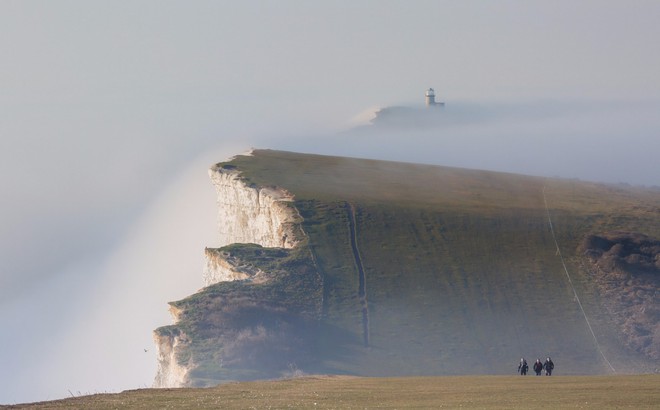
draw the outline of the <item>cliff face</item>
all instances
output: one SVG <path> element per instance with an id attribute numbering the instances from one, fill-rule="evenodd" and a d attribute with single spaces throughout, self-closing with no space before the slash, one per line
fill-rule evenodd
<path id="1" fill-rule="evenodd" d="M 247 186 L 245 182 L 241 180 L 239 171 L 231 169 L 226 169 L 216 165 L 208 171 L 217 193 L 219 246 L 223 246 L 234 243 L 254 243 L 266 247 L 272 247 L 293 248 L 296 244 L 294 236 L 295 225 L 300 222 L 296 215 L 295 209 L 290 204 L 294 197 L 284 190 L 279 189 Z"/>
<path id="2" fill-rule="evenodd" d="M 156 377 L 154 381 L 154 387 L 165 388 L 170 388 L 181 387 L 187 385 L 189 381 L 189 374 L 192 364 L 180 364 L 177 358 L 177 353 L 182 345 L 186 344 L 188 340 L 186 335 L 182 333 L 174 335 L 158 335 L 154 337 L 158 353 L 158 368 Z"/>
<path id="3" fill-rule="evenodd" d="M 253 243 L 265 247 L 290 249 L 297 245 L 296 231 L 299 231 L 300 218 L 291 203 L 294 198 L 287 191 L 275 189 L 251 187 L 241 180 L 239 172 L 216 165 L 209 170 L 209 175 L 217 193 L 219 247 L 237 243 Z M 255 272 L 245 271 L 246 267 L 238 265 L 235 260 L 229 260 L 221 253 L 211 251 L 205 251 L 207 261 L 203 275 L 205 287 L 222 281 L 243 280 L 253 277 Z"/>
<path id="4" fill-rule="evenodd" d="M 188 337 L 185 333 L 178 331 L 166 332 L 154 333 L 154 340 L 157 348 L 158 366 L 157 374 L 154 383 L 154 387 L 168 388 L 175 387 L 179 387 L 187 384 L 189 371 L 191 367 L 189 363 L 185 364 L 181 364 L 177 357 L 177 352 L 181 346 L 189 343 Z M 180 311 L 171 305 L 170 310 L 174 322 L 178 321 Z"/>
<path id="5" fill-rule="evenodd" d="M 216 165 L 209 170 L 209 175 L 217 193 L 218 215 L 218 245 L 221 247 L 232 244 L 255 244 L 267 248 L 277 248 L 290 249 L 296 247 L 301 230 L 300 225 L 301 218 L 291 204 L 293 197 L 287 191 L 270 188 L 250 187 L 242 180 L 238 171 Z M 189 372 L 196 367 L 192 359 L 182 361 L 182 350 L 189 346 L 189 340 L 185 333 L 177 329 L 162 331 L 162 328 L 153 333 L 158 352 L 158 369 L 154 383 L 154 387 L 180 387 L 190 385 Z M 203 273 L 204 285 L 208 287 L 217 283 L 231 281 L 247 281 L 258 283 L 266 281 L 263 271 L 219 248 L 205 248 L 206 264 Z M 173 305 L 172 310 L 175 326 L 180 320 Z"/>

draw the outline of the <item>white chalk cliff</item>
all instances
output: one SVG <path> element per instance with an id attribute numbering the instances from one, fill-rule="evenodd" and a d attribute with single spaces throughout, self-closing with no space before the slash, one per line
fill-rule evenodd
<path id="1" fill-rule="evenodd" d="M 181 387 L 187 385 L 189 373 L 193 366 L 193 363 L 189 363 L 181 364 L 177 357 L 177 352 L 180 347 L 189 343 L 189 340 L 186 334 L 181 332 L 166 334 L 160 334 L 154 333 L 154 339 L 157 351 L 158 365 L 157 373 L 154 382 L 154 387 L 160 388 Z M 178 311 L 171 305 L 170 309 L 174 322 L 178 322 Z"/>
<path id="2" fill-rule="evenodd" d="M 291 248 L 295 246 L 296 242 L 293 236 L 293 227 L 300 222 L 295 209 L 290 205 L 293 200 L 293 196 L 283 189 L 278 189 L 259 187 L 249 187 L 241 180 L 239 171 L 233 170 L 228 170 L 216 165 L 208 171 L 217 193 L 219 247 L 235 243 L 254 243 L 266 247 L 274 247 Z"/>
<path id="3" fill-rule="evenodd" d="M 215 165 L 208 171 L 217 193 L 218 217 L 218 248 L 235 243 L 250 243 L 272 248 L 292 248 L 296 246 L 301 236 L 301 218 L 292 203 L 294 197 L 285 190 L 261 187 L 252 187 L 247 185 L 237 170 L 224 168 L 220 165 Z M 185 334 L 165 335 L 155 333 L 154 338 L 158 352 L 158 368 L 153 387 L 183 387 L 189 385 L 189 372 L 194 366 L 193 359 L 188 363 L 179 363 L 177 351 L 189 342 Z M 205 249 L 206 263 L 203 273 L 204 286 L 208 286 L 223 281 L 245 280 L 260 281 L 260 271 L 230 257 L 229 253 L 215 248 Z M 172 311 L 175 325 L 178 321 L 178 315 Z"/>
<path id="4" fill-rule="evenodd" d="M 216 165 L 208 171 L 217 193 L 218 217 L 218 247 L 239 243 L 251 243 L 272 248 L 292 248 L 296 245 L 301 218 L 292 204 L 293 196 L 285 190 L 260 187 L 250 187 L 242 180 L 238 171 Z M 253 273 L 242 270 L 234 261 L 228 260 L 220 253 L 207 250 L 205 255 L 207 260 L 203 275 L 205 287 L 222 281 L 243 280 L 253 277 Z"/>

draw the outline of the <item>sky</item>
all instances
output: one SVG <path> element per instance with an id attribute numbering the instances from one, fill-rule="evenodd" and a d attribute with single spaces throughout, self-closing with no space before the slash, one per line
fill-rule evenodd
<path id="1" fill-rule="evenodd" d="M 150 331 L 169 322 L 166 302 L 187 296 L 202 286 L 203 249 L 215 239 L 215 196 L 207 175 L 208 166 L 254 147 L 415 162 L 660 187 L 657 157 L 660 147 L 660 54 L 658 50 L 660 3 L 655 1 L 404 1 L 370 0 L 319 2 L 293 1 L 170 1 L 1 0 L 0 5 L 0 224 L 0 404 L 151 386 L 155 372 L 155 352 Z M 422 108 L 424 91 L 431 86 L 446 104 L 445 123 L 421 130 L 376 124 L 360 128 L 378 109 L 394 106 Z"/>

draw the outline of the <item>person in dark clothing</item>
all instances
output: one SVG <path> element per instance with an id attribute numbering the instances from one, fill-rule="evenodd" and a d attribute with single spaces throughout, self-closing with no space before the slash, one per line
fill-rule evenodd
<path id="1" fill-rule="evenodd" d="M 543 364 L 539 358 L 537 358 L 536 361 L 533 366 L 533 370 L 534 370 L 537 376 L 541 375 L 543 368 Z"/>
<path id="2" fill-rule="evenodd" d="M 518 373 L 519 371 L 520 375 L 526 375 L 528 370 L 528 365 L 525 358 L 521 358 L 518 368 Z"/>
<path id="3" fill-rule="evenodd" d="M 547 376 L 551 376 L 554 368 L 554 364 L 550 357 L 547 357 L 545 363 L 544 362 L 543 367 L 545 370 L 545 375 Z"/>

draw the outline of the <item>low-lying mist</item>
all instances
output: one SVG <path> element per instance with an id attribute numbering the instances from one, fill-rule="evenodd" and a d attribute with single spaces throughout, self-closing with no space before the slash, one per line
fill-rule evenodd
<path id="1" fill-rule="evenodd" d="M 22 295 L 3 305 L 3 334 L 8 335 L 3 342 L 4 352 L 12 352 L 3 361 L 6 377 L 0 387 L 0 399 L 2 403 L 51 399 L 72 395 L 117 391 L 130 388 L 151 387 L 156 370 L 156 357 L 151 330 L 170 322 L 167 302 L 185 297 L 202 287 L 203 248 L 215 242 L 215 194 L 205 171 L 212 161 L 225 158 L 228 153 L 218 152 L 195 161 L 168 183 L 167 188 L 147 205 L 141 217 L 126 231 L 121 240 L 93 253 L 83 253 L 64 269 L 40 275 L 40 280 L 32 283 Z M 73 240 L 63 245 L 75 248 L 77 241 Z"/>
<path id="2" fill-rule="evenodd" d="M 80 173 L 75 163 L 68 163 L 64 151 L 58 167 L 39 168 L 63 173 L 55 189 L 47 183 L 42 193 L 34 188 L 43 172 L 18 180 L 12 192 L 23 200 L 11 204 L 0 239 L 4 248 L 0 326 L 3 334 L 3 375 L 0 385 L 0 403 L 52 399 L 73 395 L 151 386 L 155 373 L 156 359 L 151 330 L 170 323 L 167 302 L 185 297 L 202 286 L 203 247 L 215 245 L 215 195 L 206 170 L 213 163 L 247 150 L 251 146 L 310 153 L 422 163 L 635 185 L 660 186 L 656 157 L 660 149 L 659 102 L 608 103 L 571 102 L 493 103 L 447 102 L 445 109 L 432 112 L 421 106 L 392 107 L 359 117 L 368 125 L 348 126 L 343 132 L 306 131 L 286 132 L 284 128 L 260 126 L 260 136 L 249 136 L 249 143 L 237 133 L 216 142 L 205 134 L 203 143 L 192 141 L 195 149 L 181 150 L 185 142 L 178 139 L 171 149 L 159 147 L 157 172 L 171 166 L 165 174 L 143 175 L 148 166 L 137 166 L 145 158 L 148 165 L 151 146 L 146 142 L 129 157 L 116 154 L 112 171 L 99 171 L 100 183 L 109 185 L 116 195 L 105 196 L 74 179 L 95 178 L 93 169 Z M 190 161 L 194 150 L 208 151 L 219 145 L 217 152 Z M 89 155 L 84 149 L 73 152 L 77 156 Z M 125 168 L 122 175 L 113 176 L 115 171 Z M 120 195 L 123 185 L 130 188 Z M 67 190 L 67 177 L 73 181 Z"/>
<path id="3" fill-rule="evenodd" d="M 655 154 L 660 148 L 660 102 L 555 102 L 549 101 L 522 103 L 475 103 L 458 101 L 449 103 L 443 108 L 408 105 L 377 109 L 373 116 L 363 113 L 360 118 L 368 120 L 374 117 L 367 125 L 358 126 L 336 136 L 310 141 L 305 139 L 287 143 L 287 149 L 346 156 L 371 158 L 500 171 L 551 177 L 574 178 L 598 182 L 654 186 L 660 185 L 660 175 L 657 171 Z"/>

